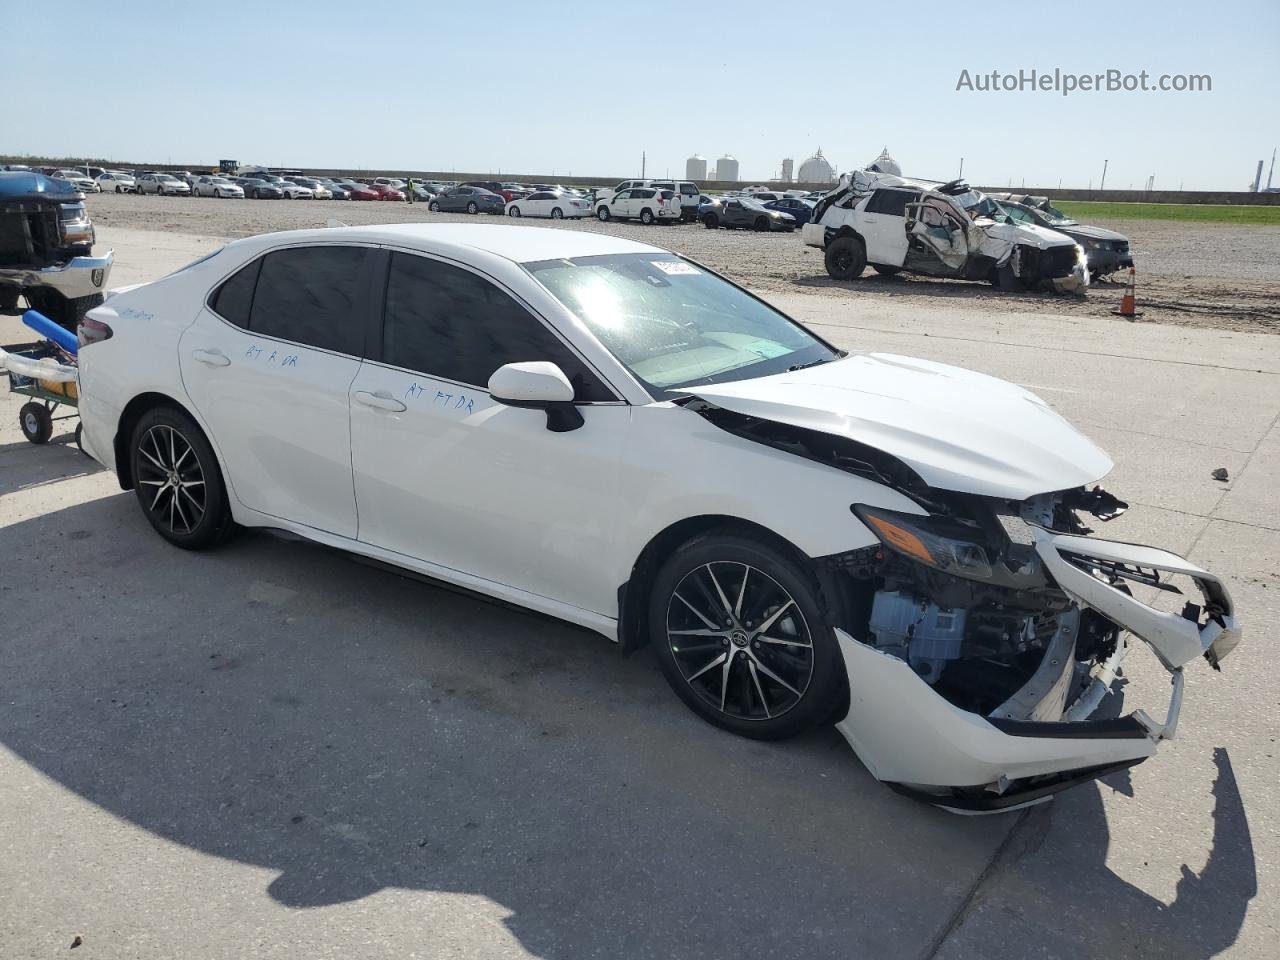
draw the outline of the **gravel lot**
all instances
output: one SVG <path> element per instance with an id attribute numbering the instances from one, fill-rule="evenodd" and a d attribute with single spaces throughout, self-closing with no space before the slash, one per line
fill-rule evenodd
<path id="1" fill-rule="evenodd" d="M 1280 230 L 1275 227 L 1191 224 L 1162 221 L 1099 221 L 1097 225 L 1117 229 L 1130 237 L 1138 268 L 1138 299 L 1143 321 L 1280 334 Z M 820 252 L 802 245 L 797 234 L 759 234 L 735 231 L 708 231 L 698 225 L 645 227 L 637 223 L 603 223 L 587 220 L 557 224 L 558 228 L 590 230 L 639 238 L 680 252 L 759 290 L 789 293 L 803 291 L 841 299 L 882 300 L 926 306 L 975 306 L 982 310 L 1031 311 L 1047 309 L 1069 316 L 1108 316 L 1119 304 L 1124 285 L 1117 280 L 1095 284 L 1084 297 L 999 293 L 987 285 L 904 276 L 883 278 L 870 271 L 855 284 L 841 284 L 826 277 Z M 464 215 L 430 214 L 425 205 L 382 202 L 225 200 L 104 194 L 90 196 L 89 203 L 95 221 L 104 226 L 233 238 L 264 232 L 320 226 L 331 216 L 350 224 L 471 219 Z M 546 227 L 552 220 L 524 221 Z"/>

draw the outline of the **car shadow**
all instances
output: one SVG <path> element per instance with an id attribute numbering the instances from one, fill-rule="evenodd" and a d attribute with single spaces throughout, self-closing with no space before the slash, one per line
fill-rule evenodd
<path id="1" fill-rule="evenodd" d="M 57 610 L 62 629 L 0 632 L 0 742 L 34 768 L 119 818 L 196 851 L 275 871 L 266 891 L 280 905 L 303 910 L 356 900 L 388 888 L 482 895 L 508 911 L 505 927 L 526 951 L 548 958 L 917 955 L 929 945 L 1018 821 L 1015 817 L 959 818 L 903 799 L 873 781 L 832 728 L 779 745 L 733 738 L 699 722 L 671 695 L 647 652 L 626 659 L 598 635 L 352 562 L 344 554 L 246 532 L 220 550 L 198 555 L 171 548 L 152 533 L 128 494 L 109 496 L 0 528 L 0 548 L 8 553 L 79 530 L 74 549 L 43 552 L 37 572 L 0 594 L 6 609 Z M 1239 931 L 1253 876 L 1252 847 L 1228 763 L 1218 771 L 1215 859 L 1166 909 L 1106 869 L 1108 826 L 1096 786 L 1083 788 L 1023 819 L 1015 841 L 1059 850 L 1062 875 L 1084 877 L 1053 890 L 1055 908 L 1111 917 L 1139 939 L 1177 917 L 1181 955 L 1209 956 Z M 997 879 L 1036 859 L 1029 845 L 1023 858 L 1001 858 Z M 60 883 L 94 885 L 63 866 Z M 414 931 L 420 945 L 433 941 L 428 929 Z"/>
<path id="2" fill-rule="evenodd" d="M 46 444 L 33 444 L 25 440 L 0 444 L 0 497 L 20 490 L 102 472 L 103 468 L 91 458 L 81 453 L 74 442 L 74 424 L 69 431 L 62 421 L 56 421 L 52 438 Z"/>

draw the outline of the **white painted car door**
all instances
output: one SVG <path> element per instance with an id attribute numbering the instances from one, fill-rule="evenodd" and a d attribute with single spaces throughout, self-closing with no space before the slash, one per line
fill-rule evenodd
<path id="1" fill-rule="evenodd" d="M 600 559 L 609 555 L 622 510 L 618 488 L 621 454 L 630 422 L 630 411 L 559 336 L 522 303 L 490 279 L 457 264 L 405 252 L 391 252 L 383 332 L 352 386 L 351 429 L 360 541 L 589 611 L 613 616 L 617 588 Z M 486 387 L 490 374 L 504 363 L 534 360 L 556 362 L 575 385 L 584 425 L 568 432 L 548 431 L 546 411 L 508 406 L 490 399 Z"/>
<path id="2" fill-rule="evenodd" d="M 878 189 L 866 201 L 861 215 L 858 219 L 858 226 L 866 241 L 868 262 L 900 267 L 904 262 L 908 246 L 905 224 L 905 204 L 918 198 L 918 192 L 903 190 Z"/>
<path id="3" fill-rule="evenodd" d="M 185 387 L 214 444 L 231 491 L 243 506 L 270 516 L 354 539 L 357 528 L 350 455 L 349 389 L 359 367 L 369 313 L 367 260 L 377 249 L 350 245 L 314 245 L 278 249 L 254 260 L 223 282 L 179 341 L 180 366 Z"/>

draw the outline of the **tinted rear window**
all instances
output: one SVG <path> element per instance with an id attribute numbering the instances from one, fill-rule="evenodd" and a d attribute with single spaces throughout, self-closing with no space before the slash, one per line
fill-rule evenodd
<path id="1" fill-rule="evenodd" d="M 263 257 L 250 311 L 249 328 L 252 332 L 358 357 L 363 351 L 364 332 L 358 307 L 362 270 L 368 251 L 359 247 L 319 246 L 275 251 Z"/>
<path id="2" fill-rule="evenodd" d="M 260 257 L 242 268 L 221 284 L 215 293 L 211 303 L 212 309 L 224 318 L 235 325 L 247 329 L 249 325 L 249 320 L 255 286 L 262 261 Z"/>
<path id="3" fill-rule="evenodd" d="M 876 213 L 899 216 L 904 216 L 906 204 L 919 199 L 919 194 L 914 192 L 901 190 L 878 190 L 873 195 L 864 210 L 869 213 Z"/>

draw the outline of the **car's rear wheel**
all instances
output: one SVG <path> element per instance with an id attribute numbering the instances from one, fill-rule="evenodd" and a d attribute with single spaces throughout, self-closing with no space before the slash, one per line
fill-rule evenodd
<path id="1" fill-rule="evenodd" d="M 478 213 L 478 205 L 473 201 L 467 204 L 466 210 L 468 214 L 475 215 Z"/>
<path id="2" fill-rule="evenodd" d="M 597 211 L 597 218 L 602 222 L 606 222 L 610 220 L 611 216 L 609 209 L 605 206 L 601 205 Z"/>
<path id="3" fill-rule="evenodd" d="M 845 281 L 854 280 L 861 276 L 867 264 L 865 247 L 861 239 L 855 236 L 843 236 L 835 239 L 827 245 L 824 259 L 827 272 L 833 279 Z"/>
<path id="4" fill-rule="evenodd" d="M 755 230 L 759 232 L 765 232 L 769 230 L 769 222 L 768 218 L 762 216 L 756 218 L 753 225 Z"/>
<path id="5" fill-rule="evenodd" d="M 521 212 L 518 207 L 514 206 L 507 212 L 510 217 L 518 218 L 522 216 Z"/>
<path id="6" fill-rule="evenodd" d="M 717 229 L 719 226 L 719 221 L 717 216 L 713 214 L 709 214 L 703 218 L 704 226 L 708 229 Z"/>
<path id="7" fill-rule="evenodd" d="M 552 210 L 550 215 L 552 219 L 563 219 L 563 212 L 560 207 L 556 207 L 552 209 Z"/>
<path id="8" fill-rule="evenodd" d="M 693 711 L 714 725 L 751 738 L 774 739 L 795 735 L 825 720 L 843 692 L 845 681 L 836 638 L 824 619 L 813 580 L 796 559 L 765 539 L 728 530 L 701 535 L 674 552 L 658 572 L 649 601 L 650 638 L 670 686 Z"/>
<path id="9" fill-rule="evenodd" d="M 652 211 L 646 208 L 641 211 L 640 218 L 641 224 L 650 225 L 654 222 L 654 215 Z"/>
<path id="10" fill-rule="evenodd" d="M 163 406 L 147 411 L 135 425 L 131 440 L 131 464 L 136 496 L 148 520 L 156 531 L 169 542 L 184 549 L 203 549 L 214 546 L 224 538 L 232 524 L 227 496 L 213 450 L 195 422 L 177 407 Z"/>

